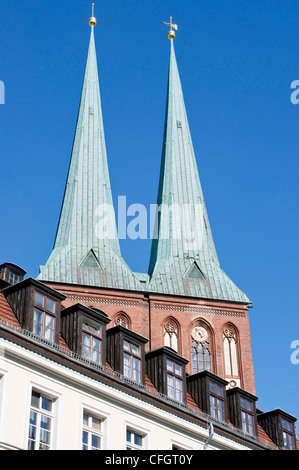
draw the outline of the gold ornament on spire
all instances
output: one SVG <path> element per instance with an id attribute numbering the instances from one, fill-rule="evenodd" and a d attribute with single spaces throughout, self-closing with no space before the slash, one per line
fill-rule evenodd
<path id="1" fill-rule="evenodd" d="M 176 35 L 175 31 L 172 29 L 178 30 L 178 26 L 177 25 L 172 23 L 172 17 L 170 17 L 170 21 L 169 23 L 163 22 L 165 24 L 169 26 L 170 26 L 170 31 L 168 33 L 168 38 L 170 39 L 174 39 Z"/>
<path id="2" fill-rule="evenodd" d="M 89 25 L 92 26 L 96 26 L 97 22 L 96 18 L 94 16 L 94 3 L 92 3 L 92 15 L 90 19 L 89 20 Z"/>

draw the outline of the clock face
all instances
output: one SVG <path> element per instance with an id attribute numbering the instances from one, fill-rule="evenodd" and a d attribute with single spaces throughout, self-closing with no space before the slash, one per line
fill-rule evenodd
<path id="1" fill-rule="evenodd" d="M 195 341 L 201 342 L 205 342 L 208 338 L 208 333 L 206 329 L 200 326 L 196 326 L 198 327 L 194 327 L 192 331 L 192 336 Z"/>

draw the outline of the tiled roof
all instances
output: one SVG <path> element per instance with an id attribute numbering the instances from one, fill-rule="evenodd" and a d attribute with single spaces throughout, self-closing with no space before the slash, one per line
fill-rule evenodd
<path id="1" fill-rule="evenodd" d="M 2 292 L 0 290 L 0 319 L 6 321 L 7 321 L 11 324 L 17 327 L 21 327 L 16 317 Z"/>
<path id="2" fill-rule="evenodd" d="M 277 449 L 277 447 L 273 442 L 268 435 L 260 425 L 258 425 L 258 435 L 260 442 L 264 443 L 266 445 L 271 448 L 276 449 Z"/>

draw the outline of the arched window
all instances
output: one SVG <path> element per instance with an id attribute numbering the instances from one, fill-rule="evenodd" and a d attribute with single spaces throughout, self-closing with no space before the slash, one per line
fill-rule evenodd
<path id="1" fill-rule="evenodd" d="M 238 337 L 236 329 L 230 324 L 224 325 L 223 334 L 224 358 L 225 366 L 225 370 L 226 378 L 239 379 L 240 374 L 239 370 L 238 351 Z"/>
<path id="2" fill-rule="evenodd" d="M 205 323 L 201 322 L 197 322 L 193 328 L 191 333 L 192 351 L 192 374 L 206 370 L 212 371 L 212 337 L 210 329 Z"/>
<path id="3" fill-rule="evenodd" d="M 178 352 L 179 346 L 179 328 L 176 322 L 173 318 L 169 318 L 165 321 L 163 329 L 164 341 L 164 345 L 169 347 L 173 349 L 177 352 Z"/>
<path id="4" fill-rule="evenodd" d="M 130 328 L 131 321 L 130 320 L 129 316 L 123 312 L 121 312 L 117 314 L 114 319 L 114 324 L 115 326 L 119 325 L 124 327 L 126 328 Z"/>

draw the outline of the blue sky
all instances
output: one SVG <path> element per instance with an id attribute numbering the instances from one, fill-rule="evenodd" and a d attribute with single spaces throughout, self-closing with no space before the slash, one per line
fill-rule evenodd
<path id="1" fill-rule="evenodd" d="M 258 407 L 264 410 L 281 408 L 299 418 L 298 389 L 299 366 L 291 363 L 291 343 L 299 338 L 298 308 L 296 302 L 298 293 L 299 239 L 298 232 L 299 106 L 291 103 L 291 82 L 299 79 L 299 55 L 297 49 L 299 30 L 299 3 L 294 0 L 247 0 L 205 1 L 201 0 L 169 1 L 102 0 L 96 3 L 97 26 L 95 30 L 106 141 L 113 198 L 126 195 L 128 204 L 141 203 L 148 207 L 156 202 L 163 132 L 169 53 L 166 22 L 171 15 L 179 27 L 175 47 L 197 162 L 216 247 L 222 268 L 251 300 L 250 320 Z M 91 11 L 91 2 L 86 0 L 44 2 L 40 0 L 0 0 L 0 79 L 5 85 L 5 105 L 0 105 L 1 205 L 0 262 L 11 261 L 23 267 L 31 277 L 36 277 L 41 264 L 46 262 L 52 249 L 60 211 L 73 140 L 90 32 L 88 21 Z M 121 240 L 122 255 L 134 271 L 147 272 L 151 240 Z"/>

